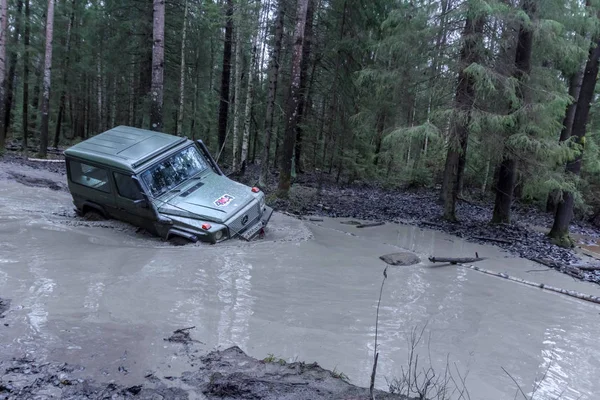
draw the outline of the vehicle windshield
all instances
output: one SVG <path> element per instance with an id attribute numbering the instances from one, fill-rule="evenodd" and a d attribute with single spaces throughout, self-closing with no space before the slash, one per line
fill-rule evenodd
<path id="1" fill-rule="evenodd" d="M 201 155 L 195 146 L 191 146 L 155 165 L 141 174 L 142 179 L 150 191 L 153 197 L 158 197 L 179 185 L 186 180 L 204 170 L 208 168 L 206 160 Z"/>

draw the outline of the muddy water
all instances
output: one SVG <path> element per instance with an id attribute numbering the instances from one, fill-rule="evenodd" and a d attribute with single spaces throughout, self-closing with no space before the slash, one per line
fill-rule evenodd
<path id="1" fill-rule="evenodd" d="M 69 193 L 30 187 L 4 179 L 0 183 L 0 297 L 12 299 L 11 308 L 0 322 L 0 357 L 29 356 L 40 360 L 63 361 L 85 365 L 84 374 L 135 384 L 150 371 L 164 377 L 190 368 L 180 346 L 163 341 L 175 329 L 193 326 L 192 337 L 202 342 L 193 347 L 201 351 L 236 344 L 253 357 L 262 358 L 269 354 L 289 360 L 318 361 L 323 367 L 343 372 L 353 383 L 368 386 L 373 351 L 375 309 L 384 265 L 377 257 L 406 248 L 422 256 L 468 256 L 476 253 L 490 258 L 480 264 L 484 268 L 600 296 L 599 286 L 579 282 L 489 246 L 474 245 L 441 233 L 400 225 L 388 225 L 361 230 L 330 219 L 320 222 L 300 221 L 275 213 L 265 240 L 251 243 L 231 242 L 215 246 L 197 245 L 175 248 L 137 233 L 133 227 L 115 221 L 90 223 L 72 218 Z M 600 326 L 600 307 L 453 266 L 432 266 L 426 261 L 412 267 L 389 267 L 380 310 L 378 387 L 386 388 L 386 380 L 399 376 L 407 361 L 407 341 L 413 328 L 426 326 L 424 341 L 418 348 L 420 364 L 431 363 L 440 374 L 449 358 L 453 370 L 467 376 L 467 385 L 472 399 L 513 399 L 517 388 L 501 368 L 506 369 L 528 394 L 542 377 L 535 399 L 548 399 L 563 392 L 563 399 L 595 399 L 600 391 L 600 349 L 596 343 Z"/>

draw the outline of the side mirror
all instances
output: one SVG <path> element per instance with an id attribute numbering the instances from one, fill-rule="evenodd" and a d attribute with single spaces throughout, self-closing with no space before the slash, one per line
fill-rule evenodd
<path id="1" fill-rule="evenodd" d="M 147 199 L 138 199 L 140 200 L 135 200 L 134 203 L 138 208 L 149 208 L 149 204 Z"/>

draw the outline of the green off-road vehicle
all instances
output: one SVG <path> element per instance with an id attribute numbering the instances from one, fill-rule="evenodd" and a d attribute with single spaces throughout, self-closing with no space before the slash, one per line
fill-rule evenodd
<path id="1" fill-rule="evenodd" d="M 214 243 L 231 238 L 241 238 L 249 240 L 263 231 L 274 210 L 265 205 L 265 195 L 257 188 L 251 188 L 231 180 L 224 175 L 202 141 L 193 141 L 186 138 L 124 126 L 119 126 L 75 145 L 65 151 L 68 180 L 68 184 L 77 212 L 89 219 L 114 218 L 131 223 L 176 244 L 200 241 Z"/>

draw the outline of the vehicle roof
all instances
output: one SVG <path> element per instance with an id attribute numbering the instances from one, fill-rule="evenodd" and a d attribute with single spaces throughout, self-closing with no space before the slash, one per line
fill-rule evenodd
<path id="1" fill-rule="evenodd" d="M 188 141 L 188 139 L 163 133 L 126 126 L 118 126 L 79 143 L 65 150 L 65 156 L 92 161 L 130 172 L 137 172 L 149 161 L 169 150 Z"/>

